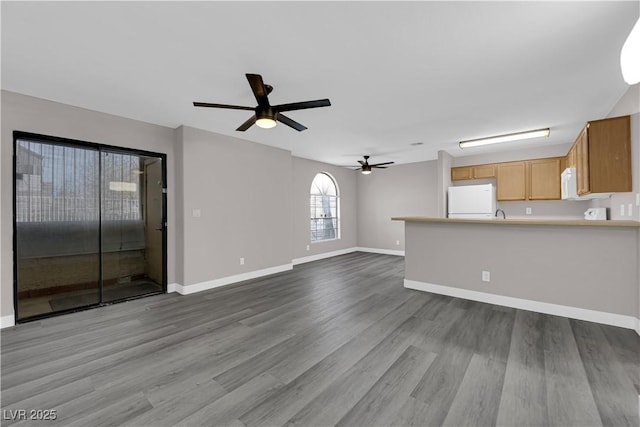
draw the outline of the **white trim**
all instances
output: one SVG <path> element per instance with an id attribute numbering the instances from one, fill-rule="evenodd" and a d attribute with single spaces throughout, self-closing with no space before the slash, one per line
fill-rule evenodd
<path id="1" fill-rule="evenodd" d="M 588 321 L 630 329 L 635 329 L 638 321 L 636 317 L 612 313 L 542 302 L 523 299 L 475 291 L 459 288 L 428 283 L 404 279 L 404 286 L 405 288 L 445 295 L 476 301 L 520 309 Z"/>
<path id="2" fill-rule="evenodd" d="M 389 255 L 400 256 L 405 256 L 405 251 L 397 250 L 380 249 L 376 248 L 358 247 L 357 246 L 356 250 L 362 252 L 373 253 Z"/>
<path id="3" fill-rule="evenodd" d="M 171 283 L 167 285 L 167 293 L 171 293 L 178 292 L 178 287 L 182 287 L 182 285 L 175 283 Z"/>
<path id="4" fill-rule="evenodd" d="M 260 277 L 278 273 L 285 271 L 292 270 L 293 265 L 290 263 L 282 265 L 235 275 L 198 283 L 186 286 L 178 284 L 172 284 L 168 286 L 168 293 L 169 290 L 177 292 L 182 295 L 186 295 L 203 291 L 235 283 Z"/>
<path id="5" fill-rule="evenodd" d="M 336 256 L 342 255 L 350 253 L 357 251 L 357 248 L 353 247 L 352 248 L 348 248 L 319 254 L 307 256 L 306 257 L 296 258 L 291 261 L 294 266 L 301 264 L 315 261 Z"/>
<path id="6" fill-rule="evenodd" d="M 9 316 L 4 316 L 0 317 L 0 329 L 11 327 L 15 325 L 15 316 L 13 315 L 7 315 Z"/>
<path id="7" fill-rule="evenodd" d="M 636 318 L 635 321 L 635 329 L 636 333 L 640 336 L 640 318 Z M 640 394 L 639 397 L 640 399 Z"/>

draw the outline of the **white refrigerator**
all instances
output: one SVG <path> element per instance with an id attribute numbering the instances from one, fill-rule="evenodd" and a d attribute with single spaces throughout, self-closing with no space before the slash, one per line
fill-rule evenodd
<path id="1" fill-rule="evenodd" d="M 482 185 L 454 186 L 448 188 L 448 218 L 482 219 L 494 217 L 496 210 L 496 197 L 494 184 L 484 184 Z"/>

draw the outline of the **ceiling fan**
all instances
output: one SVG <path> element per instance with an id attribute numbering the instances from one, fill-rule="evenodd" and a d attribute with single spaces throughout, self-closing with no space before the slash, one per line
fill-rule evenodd
<path id="1" fill-rule="evenodd" d="M 238 131 L 245 131 L 254 124 L 264 128 L 271 128 L 276 126 L 276 120 L 298 131 L 302 131 L 308 129 L 301 124 L 282 114 L 282 112 L 330 106 L 331 104 L 329 99 L 290 103 L 271 106 L 268 99 L 268 95 L 272 92 L 273 87 L 269 85 L 265 85 L 261 76 L 257 74 L 246 74 L 253 93 L 258 103 L 257 107 L 250 107 L 222 104 L 198 102 L 192 104 L 197 107 L 203 107 L 233 109 L 253 111 L 256 113 L 236 129 Z"/>
<path id="2" fill-rule="evenodd" d="M 359 167 L 355 170 L 361 170 L 363 174 L 369 174 L 372 172 L 372 168 L 386 168 L 388 167 L 384 165 L 387 165 L 394 164 L 394 162 L 387 162 L 369 165 L 368 160 L 370 156 L 366 155 L 364 157 L 364 161 L 358 159 L 358 163 L 360 163 L 361 167 Z"/>

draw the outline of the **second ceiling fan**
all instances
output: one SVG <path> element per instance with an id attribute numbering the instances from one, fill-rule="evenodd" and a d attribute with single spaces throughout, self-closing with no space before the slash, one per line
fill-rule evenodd
<path id="1" fill-rule="evenodd" d="M 254 107 L 198 102 L 192 104 L 197 107 L 221 108 L 253 111 L 256 113 L 236 129 L 238 131 L 245 131 L 254 124 L 264 128 L 271 128 L 275 126 L 277 121 L 282 123 L 298 131 L 302 131 L 308 129 L 301 124 L 282 114 L 282 112 L 330 106 L 331 104 L 329 99 L 324 99 L 283 104 L 273 106 L 269 104 L 268 96 L 274 88 L 269 85 L 265 85 L 261 76 L 257 74 L 245 74 L 248 80 L 258 105 Z"/>
<path id="2" fill-rule="evenodd" d="M 366 155 L 364 157 L 364 161 L 358 159 L 358 163 L 360 163 L 361 167 L 359 167 L 355 170 L 360 170 L 364 174 L 369 174 L 372 172 L 372 168 L 387 168 L 386 164 L 387 165 L 394 164 L 394 162 L 387 162 L 374 164 L 370 164 L 369 165 L 368 160 L 370 156 Z"/>

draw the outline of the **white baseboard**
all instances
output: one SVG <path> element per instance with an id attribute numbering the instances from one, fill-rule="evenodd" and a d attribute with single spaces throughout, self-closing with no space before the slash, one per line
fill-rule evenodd
<path id="1" fill-rule="evenodd" d="M 404 288 L 423 291 L 503 306 L 525 310 L 571 318 L 620 327 L 628 329 L 635 329 L 638 333 L 638 319 L 632 316 L 623 315 L 580 308 L 517 298 L 481 292 L 458 288 L 404 279 Z"/>
<path id="2" fill-rule="evenodd" d="M 635 321 L 635 329 L 636 333 L 640 336 L 640 318 L 636 318 Z M 640 399 L 640 396 L 639 397 Z"/>
<path id="3" fill-rule="evenodd" d="M 395 250 L 382 249 L 374 248 L 361 247 L 357 247 L 356 250 L 362 252 L 374 253 L 381 254 L 399 256 L 405 256 L 405 251 Z"/>
<path id="4" fill-rule="evenodd" d="M 293 268 L 292 264 L 287 264 L 235 275 L 198 283 L 186 286 L 175 283 L 168 285 L 168 292 L 177 292 L 182 295 L 186 295 L 224 286 L 243 281 L 291 270 Z"/>
<path id="5" fill-rule="evenodd" d="M 357 248 L 353 247 L 329 252 L 298 258 L 293 259 L 292 262 L 293 266 L 301 264 L 315 261 L 332 257 L 346 254 L 351 253 L 357 251 Z"/>
<path id="6" fill-rule="evenodd" d="M 0 329 L 11 327 L 15 325 L 15 317 L 12 313 L 12 315 L 4 316 L 0 317 Z"/>

